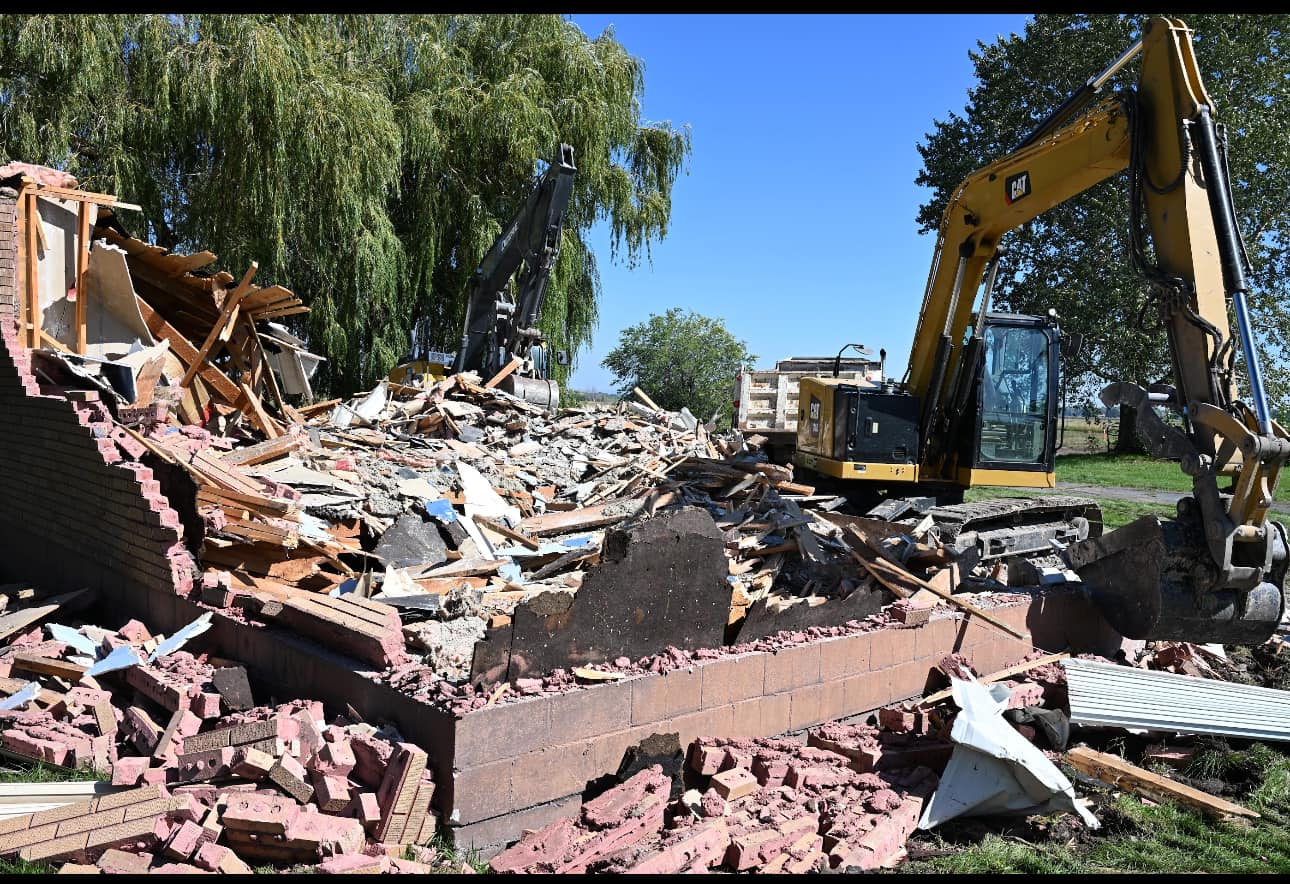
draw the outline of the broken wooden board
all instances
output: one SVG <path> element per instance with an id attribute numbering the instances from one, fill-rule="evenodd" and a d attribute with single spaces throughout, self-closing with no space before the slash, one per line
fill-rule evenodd
<path id="1" fill-rule="evenodd" d="M 21 610 L 10 611 L 0 616 L 0 641 L 6 640 L 11 636 L 36 624 L 55 613 L 80 610 L 92 602 L 96 592 L 90 589 L 83 589 L 50 598 L 38 605 Z"/>
<path id="2" fill-rule="evenodd" d="M 639 511 L 642 501 L 630 498 L 622 498 L 589 507 L 561 512 L 555 512 L 520 520 L 519 528 L 534 538 L 584 530 L 619 523 Z"/>
<path id="3" fill-rule="evenodd" d="M 1068 749 L 1064 758 L 1081 772 L 1121 789 L 1157 801 L 1170 800 L 1178 802 L 1213 817 L 1224 818 L 1236 817 L 1259 818 L 1259 813 L 1138 767 L 1116 756 L 1096 751 L 1084 746 Z"/>

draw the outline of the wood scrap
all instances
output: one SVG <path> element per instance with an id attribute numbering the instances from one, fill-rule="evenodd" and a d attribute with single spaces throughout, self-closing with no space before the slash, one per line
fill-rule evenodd
<path id="1" fill-rule="evenodd" d="M 1079 771 L 1121 789 L 1155 801 L 1176 801 L 1212 817 L 1259 819 L 1260 813 L 1209 794 L 1134 765 L 1116 756 L 1094 750 L 1083 745 L 1068 750 L 1063 757 Z"/>

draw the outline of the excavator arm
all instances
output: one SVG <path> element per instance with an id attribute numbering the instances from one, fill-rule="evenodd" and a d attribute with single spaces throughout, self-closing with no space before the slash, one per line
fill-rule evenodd
<path id="1" fill-rule="evenodd" d="M 575 170 L 572 146 L 560 144 L 560 156 L 549 165 L 541 181 L 477 267 L 471 285 L 461 343 L 452 367 L 453 371 L 474 370 L 486 378 L 497 373 L 515 356 L 525 361 L 519 375 L 545 380 L 546 366 L 534 363 L 533 348 L 542 342 L 542 334 L 537 328 L 547 288 L 558 254 L 564 216 L 571 194 Z M 516 277 L 513 298 L 506 291 L 512 277 Z"/>
<path id="2" fill-rule="evenodd" d="M 1148 391 L 1127 383 L 1113 384 L 1102 393 L 1105 404 L 1136 407 L 1140 431 L 1157 456 L 1176 457 L 1193 482 L 1193 495 L 1180 501 L 1178 520 L 1141 519 L 1131 525 L 1073 545 L 1066 556 L 1092 590 L 1111 624 L 1126 636 L 1211 641 L 1263 640 L 1280 620 L 1287 558 L 1284 528 L 1267 519 L 1280 470 L 1290 451 L 1285 431 L 1270 417 L 1248 314 L 1244 253 L 1233 207 L 1222 134 L 1194 58 L 1190 31 L 1179 21 L 1155 17 L 1138 42 L 1011 153 L 971 175 L 953 193 L 943 217 L 910 360 L 907 389 L 921 398 L 922 475 L 949 481 L 954 476 L 956 425 L 978 352 L 981 324 L 967 336 L 983 275 L 987 289 L 977 317 L 985 315 L 1002 235 L 1122 170 L 1129 169 L 1134 264 L 1142 274 L 1168 340 L 1176 387 Z M 1138 88 L 1101 102 L 1067 123 L 1140 48 L 1142 57 Z M 1238 347 L 1247 377 L 1250 402 L 1239 400 L 1234 370 Z M 1181 430 L 1162 421 L 1151 406 L 1169 407 L 1181 418 Z M 1148 230 L 1157 264 L 1148 263 L 1144 237 Z M 1234 337 L 1228 321 L 1229 304 L 1238 326 Z M 1219 479 L 1231 479 L 1231 489 L 1219 490 Z"/>

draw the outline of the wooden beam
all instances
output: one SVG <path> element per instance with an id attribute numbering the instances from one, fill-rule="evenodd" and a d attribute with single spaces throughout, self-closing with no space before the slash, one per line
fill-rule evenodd
<path id="1" fill-rule="evenodd" d="M 186 372 L 179 385 L 184 388 L 204 365 L 215 343 L 224 340 L 221 336 L 225 328 L 235 321 L 239 302 L 247 293 L 251 282 L 258 268 L 258 263 L 253 261 L 242 280 L 225 302 L 219 316 L 216 320 L 193 361 L 189 364 Z"/>
<path id="2" fill-rule="evenodd" d="M 1050 663 L 1069 657 L 1069 653 L 1061 652 L 1044 656 L 1034 660 L 1022 663 L 1018 663 L 977 679 L 980 683 L 985 684 L 993 683 Z M 934 705 L 952 696 L 952 690 L 948 688 L 929 695 L 918 702 L 920 706 L 927 707 Z"/>
<path id="3" fill-rule="evenodd" d="M 966 601 L 958 598 L 947 592 L 895 566 L 891 565 L 884 559 L 875 558 L 871 564 L 860 557 L 856 558 L 872 573 L 875 573 L 874 565 L 881 565 L 889 576 L 896 571 L 902 579 L 906 579 L 940 597 L 968 613 L 979 617 L 983 620 L 1017 638 L 1024 640 L 1028 638 L 1027 634 L 1019 631 Z"/>
<path id="4" fill-rule="evenodd" d="M 520 544 L 526 548 L 535 551 L 540 548 L 540 544 L 532 538 L 513 530 L 502 524 L 475 513 L 473 518 L 477 525 Z"/>
<path id="5" fill-rule="evenodd" d="M 1065 759 L 1081 772 L 1118 788 L 1155 801 L 1172 800 L 1198 810 L 1207 815 L 1220 818 L 1236 817 L 1259 818 L 1259 813 L 1138 767 L 1116 756 L 1096 751 L 1083 745 L 1066 751 Z"/>
<path id="6" fill-rule="evenodd" d="M 34 189 L 28 189 L 25 208 L 25 249 L 27 296 L 26 300 L 27 310 L 26 322 L 27 346 L 32 350 L 40 347 L 41 318 L 39 304 L 37 230 L 41 223 Z"/>
<path id="7" fill-rule="evenodd" d="M 512 357 L 512 359 L 495 375 L 483 385 L 485 389 L 491 389 L 515 371 L 524 361 L 518 357 Z"/>
<path id="8" fill-rule="evenodd" d="M 87 271 L 89 256 L 89 203 L 82 201 L 79 205 L 78 218 L 75 324 L 76 334 L 75 353 L 83 355 L 87 348 L 85 279 Z"/>
<path id="9" fill-rule="evenodd" d="M 265 412 L 259 398 L 244 381 L 240 385 L 243 395 L 250 406 L 252 418 L 269 439 L 276 439 L 283 434 L 272 418 Z"/>
<path id="10" fill-rule="evenodd" d="M 287 435 L 279 438 L 265 441 L 248 447 L 235 449 L 219 457 L 224 463 L 234 466 L 252 466 L 272 460 L 296 450 L 302 446 L 299 436 Z"/>
<path id="11" fill-rule="evenodd" d="M 172 351 L 187 367 L 198 362 L 198 352 L 191 343 L 140 297 L 136 295 L 136 301 L 142 317 L 154 337 L 167 340 Z M 196 373 L 230 404 L 236 404 L 241 394 L 236 385 L 225 375 L 213 366 L 205 364 Z"/>
<path id="12" fill-rule="evenodd" d="M 633 389 L 634 394 L 648 407 L 655 411 L 663 411 L 639 386 L 635 386 Z"/>

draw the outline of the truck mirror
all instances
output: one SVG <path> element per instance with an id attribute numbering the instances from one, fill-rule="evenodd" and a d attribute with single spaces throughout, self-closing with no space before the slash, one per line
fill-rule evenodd
<path id="1" fill-rule="evenodd" d="M 566 350 L 557 350 L 555 353 L 555 360 L 557 364 L 563 366 L 569 364 L 569 356 Z"/>

